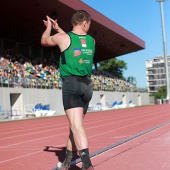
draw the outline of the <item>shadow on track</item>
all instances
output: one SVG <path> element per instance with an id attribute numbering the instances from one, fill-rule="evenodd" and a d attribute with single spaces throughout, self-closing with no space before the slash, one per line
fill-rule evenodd
<path id="1" fill-rule="evenodd" d="M 46 147 L 42 150 L 46 152 L 51 152 L 55 153 L 55 155 L 59 158 L 57 159 L 61 162 L 63 162 L 65 158 L 66 148 L 67 147 L 62 147 L 48 146 L 44 146 Z M 81 170 L 81 168 L 77 167 L 79 166 L 73 165 L 70 167 L 70 170 Z M 73 152 L 73 156 L 74 154 L 73 158 L 75 159 L 79 158 L 79 154 L 78 156 L 77 152 Z"/>

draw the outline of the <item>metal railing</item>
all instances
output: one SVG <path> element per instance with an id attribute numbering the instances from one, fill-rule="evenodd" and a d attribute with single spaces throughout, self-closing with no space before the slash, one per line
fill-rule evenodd
<path id="1" fill-rule="evenodd" d="M 28 88 L 45 89 L 61 89 L 62 87 L 62 79 L 57 80 L 53 81 L 38 79 L 40 78 L 35 79 L 23 78 L 18 79 L 13 78 L 13 79 L 4 78 L 0 77 L 0 87 L 9 88 L 17 88 L 15 87 L 22 88 Z M 146 90 L 145 89 L 141 89 L 134 87 L 132 87 L 124 85 L 116 85 L 104 83 L 94 83 L 93 88 L 94 91 L 110 91 L 115 92 L 113 91 L 124 92 L 146 92 Z"/>

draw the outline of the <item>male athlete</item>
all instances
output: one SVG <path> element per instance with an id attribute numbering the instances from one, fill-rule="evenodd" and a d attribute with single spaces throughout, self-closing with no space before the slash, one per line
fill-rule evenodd
<path id="1" fill-rule="evenodd" d="M 66 33 L 58 26 L 57 22 L 53 20 L 47 16 L 47 20 L 43 22 L 45 23 L 46 29 L 43 34 L 41 40 L 41 44 L 44 46 L 59 46 L 61 53 L 59 67 L 61 76 L 63 80 L 62 90 L 64 110 L 65 110 L 70 126 L 70 133 L 67 141 L 66 148 L 66 156 L 64 161 L 61 167 L 57 170 L 67 170 L 70 166 L 71 160 L 73 156 L 73 151 L 78 150 L 78 152 L 82 161 L 82 170 L 94 170 L 90 159 L 88 145 L 88 141 L 85 130 L 83 124 L 83 120 L 93 93 L 93 84 L 91 78 L 93 60 L 95 49 L 95 42 L 93 38 L 89 35 L 87 33 L 90 27 L 91 21 L 90 15 L 86 11 L 82 10 L 78 10 L 72 15 L 71 21 L 73 28 L 71 32 Z M 55 34 L 56 35 L 51 36 L 51 30 L 52 28 L 59 32 Z"/>

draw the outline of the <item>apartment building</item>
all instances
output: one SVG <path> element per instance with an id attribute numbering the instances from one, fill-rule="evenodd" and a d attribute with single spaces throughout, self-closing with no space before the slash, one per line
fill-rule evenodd
<path id="1" fill-rule="evenodd" d="M 146 68 L 146 72 L 147 84 L 148 92 L 151 93 L 158 91 L 161 87 L 167 84 L 166 81 L 166 76 L 165 71 L 166 73 L 165 64 L 164 56 L 158 56 L 156 57 L 152 60 L 150 61 L 146 60 L 145 62 Z M 170 69 L 170 55 L 168 55 L 168 71 L 169 69 L 168 73 L 169 75 Z"/>

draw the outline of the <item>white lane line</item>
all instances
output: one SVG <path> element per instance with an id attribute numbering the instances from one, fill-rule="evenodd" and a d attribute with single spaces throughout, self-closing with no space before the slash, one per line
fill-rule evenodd
<path id="1" fill-rule="evenodd" d="M 99 134 L 88 137 L 91 138 L 105 134 L 112 132 L 116 130 L 118 130 L 128 127 L 138 124 L 143 123 L 141 122 L 146 122 L 151 120 L 156 119 L 159 117 L 162 117 L 166 115 L 162 115 L 162 116 L 155 117 L 151 119 L 147 119 L 147 120 L 136 123 L 126 126 L 119 128 L 109 131 Z M 13 144 L 0 147 L 1 148 L 3 148 L 17 145 L 21 144 L 35 141 L 45 139 L 50 137 L 54 137 L 67 134 L 68 133 L 61 133 L 63 134 L 53 135 L 48 137 L 38 138 L 39 139 L 30 140 L 26 141 Z M 112 124 L 113 122 L 109 123 L 103 124 L 97 126 L 89 127 L 91 128 L 86 128 L 86 130 L 92 129 L 98 127 L 104 126 L 107 125 L 108 127 L 108 124 Z M 123 121 L 125 120 L 120 120 Z M 140 117 L 142 117 L 141 115 Z M 129 120 L 128 118 L 127 120 Z M 120 122 L 119 120 L 118 122 Z"/>
<path id="2" fill-rule="evenodd" d="M 8 139 L 13 138 L 25 136 L 30 135 L 34 135 L 35 134 L 47 132 L 51 131 L 55 131 L 61 129 L 65 129 L 68 127 L 62 127 L 60 128 L 50 129 L 48 130 L 40 131 L 32 133 L 30 133 L 19 135 L 13 136 L 2 138 L 0 138 L 0 140 Z"/>
<path id="3" fill-rule="evenodd" d="M 0 150 L 2 148 L 6 148 L 17 145 L 25 143 L 32 142 L 44 139 L 49 138 L 50 138 L 63 135 L 68 134 L 68 133 L 69 132 L 65 133 L 54 135 L 41 138 L 30 140 L 22 142 L 17 143 L 4 146 L 0 147 Z"/>
<path id="4" fill-rule="evenodd" d="M 42 152 L 42 150 L 40 151 L 32 152 L 32 153 L 20 156 L 9 159 L 2 161 L 0 161 L 0 164 L 11 161 L 25 157 L 36 154 Z"/>
<path id="5" fill-rule="evenodd" d="M 167 116 L 165 115 L 161 116 L 155 117 L 154 118 L 148 119 L 144 121 L 141 121 L 137 123 L 131 124 L 130 125 L 118 128 L 115 129 L 110 131 L 105 132 L 88 137 L 91 138 L 105 134 L 118 130 L 122 129 L 133 126 L 139 124 L 150 121 L 151 120 L 152 120 L 162 117 Z M 94 128 L 96 127 L 91 127 L 91 129 Z"/>
<path id="6" fill-rule="evenodd" d="M 66 125 L 69 123 L 64 123 L 60 124 L 55 125 L 57 124 L 54 125 L 50 125 L 52 124 L 40 127 L 37 125 L 36 128 L 26 128 L 21 125 L 20 124 L 20 129 L 22 126 L 22 129 L 20 130 L 12 130 L 14 131 L 10 130 L 9 132 L 9 130 L 6 132 L 0 133 L 1 134 L 7 134 L 19 132 L 31 130 L 40 129 L 48 127 L 50 127 L 57 126 L 55 127 Z M 14 129 L 13 127 L 12 129 Z M 30 126 L 30 125 L 29 124 L 29 126 Z M 31 124 L 31 126 L 32 126 L 32 125 Z M 37 128 L 37 126 L 38 126 L 38 127 Z M 1 130 L 2 130 L 2 129 L 1 128 Z"/>
<path id="7" fill-rule="evenodd" d="M 90 138 L 91 138 L 105 134 L 118 130 L 132 126 L 138 124 L 149 121 L 155 119 L 162 117 L 164 117 L 164 115 L 156 117 L 154 117 L 154 118 L 143 121 L 136 123 L 126 126 L 119 128 L 113 130 L 98 134 L 91 136 L 87 137 Z M 8 147 L 17 145 L 29 142 L 31 142 L 44 139 L 52 137 L 54 137 L 67 134 L 68 133 L 61 133 L 63 134 L 54 135 L 46 137 L 36 139 L 22 142 L 13 144 L 0 147 L 1 148 L 7 148 L 5 147 L 9 148 Z M 92 126 L 94 127 L 87 128 L 87 130 L 98 127 L 100 126 Z M 106 124 L 99 125 L 101 126 L 99 127 L 107 125 L 108 127 L 108 123 Z"/>
<path id="8" fill-rule="evenodd" d="M 55 129 L 49 129 L 51 130 L 46 130 L 37 132 L 24 134 L 20 135 L 13 136 L 2 138 L 0 138 L 0 140 L 5 140 L 6 139 L 19 137 L 24 136 L 35 134 L 40 133 L 49 132 L 47 131 L 57 130 Z M 113 122 L 116 123 L 121 122 L 126 120 L 135 119 L 141 117 L 145 117 L 149 115 L 140 115 L 140 116 L 129 118 L 129 117 L 128 115 L 128 119 L 124 119 L 119 121 L 114 122 L 116 121 Z M 99 121 L 95 121 L 95 122 L 93 120 L 93 123 L 96 123 L 102 121 L 103 121 L 103 119 L 99 119 Z M 114 118 L 106 118 L 108 119 L 104 119 L 107 120 L 116 119 Z M 105 126 L 105 124 L 101 124 L 103 125 L 99 125 L 101 126 Z M 108 124 L 110 124 L 114 123 L 112 122 L 110 123 Z M 58 128 L 56 129 L 60 129 L 62 128 Z M 88 124 L 91 122 L 86 123 Z M 96 127 L 95 125 L 94 127 Z M 99 127 L 98 125 L 97 127 Z"/>
<path id="9" fill-rule="evenodd" d="M 35 152 L 34 152 L 20 156 L 9 159 L 2 161 L 0 161 L 0 164 L 4 163 L 18 159 L 26 157 L 32 155 L 42 152 L 44 151 L 40 150 Z M 66 144 L 61 144 L 59 145 L 57 146 L 59 147 L 64 145 Z"/>
<path id="10" fill-rule="evenodd" d="M 41 152 L 43 151 L 38 151 L 30 154 L 29 154 L 18 157 L 17 157 L 3 161 L 4 162 L 5 162 L 16 159 L 27 156 Z M 47 138 L 57 136 L 59 135 L 52 135 L 54 136 L 44 137 Z M 45 138 L 41 138 L 34 140 L 30 140 L 32 141 L 41 140 L 39 139 L 43 139 Z M 123 127 L 121 128 L 126 128 L 127 126 Z M 143 122 L 138 122 L 141 123 L 146 121 L 141 121 Z M 25 143 L 26 142 L 21 142 L 21 143 Z M 163 116 L 158 116 L 161 117 Z M 92 128 L 87 128 L 90 129 Z M 12 144 L 15 145 L 17 144 Z M 11 146 L 13 145 L 8 145 Z M 5 147 L 0 147 L 3 148 Z M 152 119 L 154 119 L 153 117 Z M 151 120 L 150 118 L 149 120 Z M 137 122 L 136 124 L 138 124 Z M 65 134 L 67 134 L 66 132 Z M 92 135 L 91 137 L 93 137 Z M 29 141 L 25 141 L 27 142 Z M 158 118 L 158 117 L 157 116 L 157 118 Z M 147 119 L 147 121 L 148 121 L 148 120 Z M 134 124 L 133 123 L 133 125 L 134 125 Z M 60 135 L 61 135 L 61 134 L 60 133 Z M 101 135 L 101 134 L 100 133 L 100 135 Z M 1 162 L 0 161 L 0 163 L 1 163 Z"/>
<path id="11" fill-rule="evenodd" d="M 16 130 L 19 131 L 23 131 L 23 128 L 25 129 L 25 127 L 30 127 L 30 124 L 27 125 L 23 124 L 18 124 L 20 125 L 16 125 L 11 127 L 11 124 L 9 128 L 9 126 L 3 128 L 2 126 L 0 129 L 0 130 L 4 130 L 2 129 L 7 130 L 14 129 L 14 127 L 17 128 L 17 127 L 22 128 L 22 130 Z M 123 116 L 121 115 L 122 116 L 116 115 L 118 116 L 114 118 L 118 119 L 119 118 L 133 116 L 134 114 L 137 115 L 135 114 L 142 112 L 140 111 L 132 110 L 135 112 L 130 112 L 132 113 L 124 116 L 123 114 Z M 49 126 L 53 123 L 54 123 L 56 122 L 52 122 L 48 123 L 41 123 L 37 124 L 36 122 L 36 127 L 42 125 L 47 124 L 45 125 Z M 107 119 L 111 119 L 110 118 L 110 114 L 108 115 L 109 117 L 107 118 L 106 119 L 106 115 L 103 115 L 103 117 L 97 118 L 95 120 L 99 119 L 100 120 Z M 147 110 L 147 114 L 148 113 L 152 112 L 152 110 Z M 0 133 L 0 134 L 9 133 L 11 132 L 2 132 L 4 133 Z M 47 126 L 43 126 L 41 128 L 45 127 Z M 30 130 L 33 128 L 29 128 Z M 11 131 L 14 132 L 16 131 Z M 112 111 L 114 111 L 113 109 Z"/>

